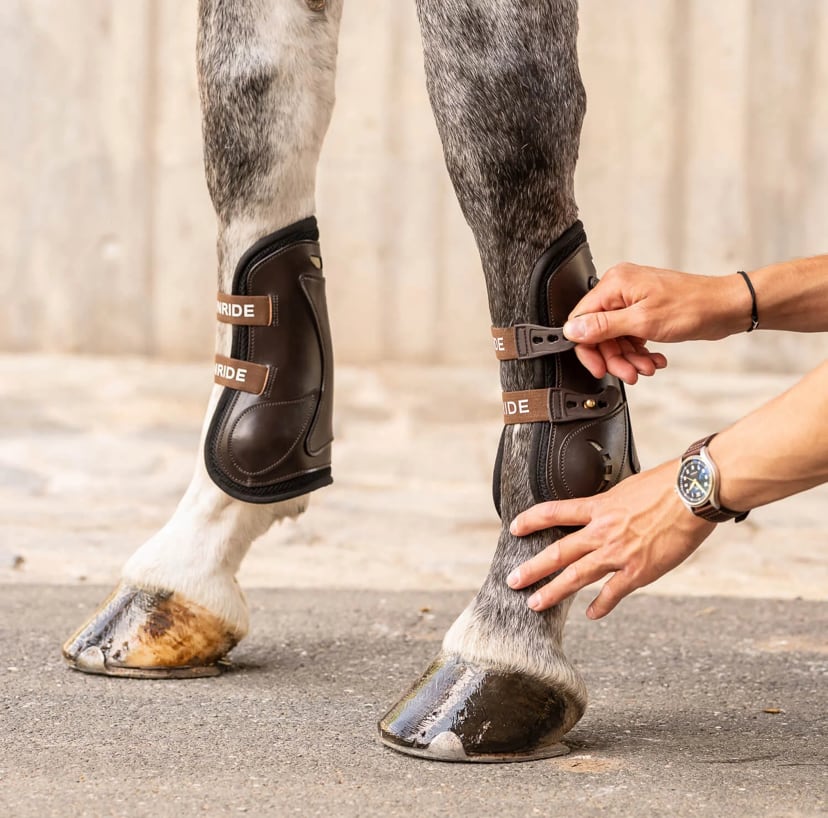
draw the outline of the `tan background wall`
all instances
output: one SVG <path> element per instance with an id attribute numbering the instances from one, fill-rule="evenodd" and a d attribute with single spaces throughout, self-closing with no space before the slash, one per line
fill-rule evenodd
<path id="1" fill-rule="evenodd" d="M 83 5 L 55 0 L 5 0 L 0 7 L 0 225 L 0 349 L 154 354 L 178 358 L 208 358 L 213 348 L 214 222 L 202 176 L 197 95 L 194 74 L 195 0 L 84 0 Z M 589 103 L 578 176 L 579 200 L 599 268 L 624 259 L 703 272 L 727 272 L 787 257 L 828 251 L 828 0 L 582 0 L 580 50 Z M 425 93 L 413 0 L 346 0 L 336 111 L 320 170 L 319 203 L 338 355 L 341 361 L 489 362 L 486 299 L 472 241 L 451 192 Z M 687 345 L 673 356 L 686 366 L 802 369 L 825 355 L 825 338 L 759 335 L 717 345 Z"/>

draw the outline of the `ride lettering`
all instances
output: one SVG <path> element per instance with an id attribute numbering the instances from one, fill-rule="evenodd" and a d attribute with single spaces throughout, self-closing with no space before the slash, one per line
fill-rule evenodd
<path id="1" fill-rule="evenodd" d="M 508 417 L 530 413 L 529 400 L 527 399 L 520 399 L 516 401 L 508 400 L 503 402 L 504 410 L 504 414 Z"/>
<path id="2" fill-rule="evenodd" d="M 255 307 L 251 304 L 237 304 L 218 301 L 217 304 L 218 315 L 233 318 L 255 318 Z"/>
<path id="3" fill-rule="evenodd" d="M 246 368 L 236 367 L 219 363 L 215 364 L 215 375 L 220 378 L 245 384 L 248 371 Z"/>

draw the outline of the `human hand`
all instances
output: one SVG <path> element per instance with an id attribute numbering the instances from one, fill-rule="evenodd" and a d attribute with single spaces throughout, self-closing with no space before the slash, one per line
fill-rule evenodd
<path id="1" fill-rule="evenodd" d="M 678 461 L 674 461 L 628 478 L 606 492 L 593 497 L 541 503 L 519 514 L 511 524 L 512 535 L 523 536 L 555 526 L 585 526 L 579 530 L 556 541 L 512 572 L 506 580 L 512 589 L 522 589 L 559 571 L 558 575 L 532 595 L 526 603 L 534 610 L 541 612 L 608 574 L 613 574 L 587 609 L 587 616 L 593 620 L 605 616 L 630 592 L 652 582 L 682 562 L 708 537 L 716 525 L 696 517 L 687 510 L 674 490 Z"/>
<path id="2" fill-rule="evenodd" d="M 751 305 L 749 290 L 739 276 L 703 276 L 625 263 L 610 268 L 597 285 L 573 309 L 564 328 L 564 336 L 577 343 L 576 356 L 595 378 L 609 373 L 632 385 L 640 375 L 651 375 L 668 364 L 665 355 L 648 351 L 646 341 L 669 342 L 704 339 L 715 340 L 745 328 Z"/>

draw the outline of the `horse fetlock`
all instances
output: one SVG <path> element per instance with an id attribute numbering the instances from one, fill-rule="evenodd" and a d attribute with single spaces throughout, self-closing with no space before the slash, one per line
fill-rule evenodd
<path id="1" fill-rule="evenodd" d="M 90 619 L 63 645 L 63 656 L 71 668 L 88 673 L 143 678 L 192 678 L 217 675 L 226 661 L 226 655 L 244 635 L 243 631 L 236 630 L 210 611 L 175 592 L 144 589 L 121 583 Z"/>

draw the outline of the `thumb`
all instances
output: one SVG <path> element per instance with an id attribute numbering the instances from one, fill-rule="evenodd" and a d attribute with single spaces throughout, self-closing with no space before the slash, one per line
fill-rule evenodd
<path id="1" fill-rule="evenodd" d="M 567 321 L 564 326 L 563 331 L 566 338 L 577 343 L 596 344 L 612 339 L 625 336 L 636 336 L 642 334 L 638 331 L 640 325 L 630 308 L 618 310 L 590 313 L 577 316 Z"/>

